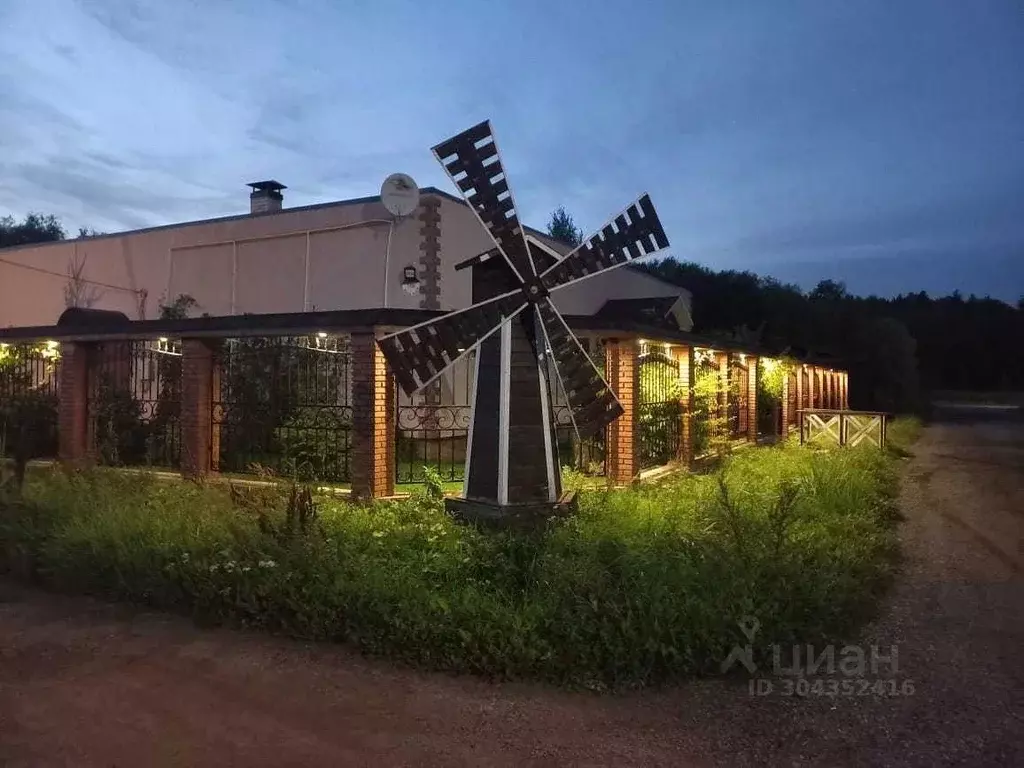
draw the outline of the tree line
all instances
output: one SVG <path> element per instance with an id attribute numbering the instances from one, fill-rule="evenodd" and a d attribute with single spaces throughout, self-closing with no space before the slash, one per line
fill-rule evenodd
<path id="1" fill-rule="evenodd" d="M 987 297 L 963 296 L 958 292 L 936 299 L 923 292 L 901 294 L 891 298 L 851 296 L 843 284 L 825 279 L 810 291 L 747 271 L 719 270 L 669 257 L 637 266 L 641 269 L 692 292 L 694 333 L 755 345 L 793 355 L 835 356 L 851 373 L 851 407 L 906 412 L 920 410 L 930 393 L 937 390 L 1024 391 L 1024 296 L 1015 306 Z M 548 235 L 574 246 L 582 242 L 582 232 L 562 208 L 555 211 L 548 225 Z"/>

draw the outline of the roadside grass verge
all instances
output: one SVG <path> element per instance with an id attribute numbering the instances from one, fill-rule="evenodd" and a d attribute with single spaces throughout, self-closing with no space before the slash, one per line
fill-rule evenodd
<path id="1" fill-rule="evenodd" d="M 913 444 L 920 438 L 924 427 L 922 420 L 917 417 L 902 417 L 893 420 L 888 424 L 886 433 L 887 447 L 891 453 L 902 458 L 912 455 L 910 449 Z"/>
<path id="2" fill-rule="evenodd" d="M 597 690 L 645 685 L 697 674 L 715 674 L 733 646 L 747 644 L 738 622 L 754 617 L 759 623 L 754 653 L 764 660 L 772 644 L 831 642 L 846 636 L 873 611 L 895 568 L 898 553 L 893 510 L 898 478 L 892 457 L 869 447 L 828 452 L 784 445 L 737 453 L 712 474 L 679 476 L 630 490 L 582 491 L 579 514 L 531 533 L 485 531 L 452 522 L 435 494 L 420 493 L 407 500 L 358 505 L 326 497 L 312 500 L 286 486 L 243 490 L 100 473 L 36 472 L 29 477 L 22 500 L 0 501 L 0 561 L 30 563 L 37 579 L 57 590 L 89 593 L 187 613 L 202 622 L 258 628 L 303 638 L 338 641 L 422 667 L 501 678 L 530 678 Z"/>

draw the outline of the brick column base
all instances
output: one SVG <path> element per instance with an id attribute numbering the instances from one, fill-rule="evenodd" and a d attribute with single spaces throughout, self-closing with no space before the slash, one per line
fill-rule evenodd
<path id="1" fill-rule="evenodd" d="M 639 443 L 637 431 L 636 403 L 639 393 L 639 369 L 636 342 L 631 339 L 609 339 L 605 346 L 607 380 L 623 407 L 624 413 L 608 426 L 606 447 L 607 453 L 607 476 L 610 484 L 629 484 L 639 472 Z"/>
<path id="2" fill-rule="evenodd" d="M 394 495 L 395 471 L 395 397 L 394 380 L 372 332 L 356 332 L 351 335 L 352 417 L 350 478 L 353 497 L 359 500 Z"/>
<path id="3" fill-rule="evenodd" d="M 58 457 L 65 466 L 76 467 L 84 465 L 89 459 L 88 420 L 88 376 L 91 344 L 66 342 L 61 345 L 61 355 L 59 381 L 58 426 Z"/>

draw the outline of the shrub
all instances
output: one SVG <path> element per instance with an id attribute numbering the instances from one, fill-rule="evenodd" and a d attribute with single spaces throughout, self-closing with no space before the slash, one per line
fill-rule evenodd
<path id="1" fill-rule="evenodd" d="M 43 579 L 56 588 L 87 591 L 188 613 L 204 620 L 263 628 L 300 637 L 342 641 L 421 666 L 507 678 L 531 677 L 595 689 L 639 685 L 701 673 L 715 673 L 733 645 L 746 642 L 737 623 L 748 616 L 760 621 L 755 649 L 763 655 L 772 643 L 828 641 L 844 634 L 872 609 L 896 562 L 891 508 L 896 481 L 890 458 L 868 447 L 823 453 L 784 445 L 730 456 L 716 475 L 681 475 L 661 483 L 627 490 L 582 490 L 579 513 L 531 533 L 485 531 L 455 523 L 445 512 L 436 486 L 407 500 L 354 504 L 327 497 L 312 499 L 294 488 L 230 489 L 125 478 L 111 472 L 30 474 L 23 503 L 0 514 L 0 535 L 31 554 Z M 581 476 L 568 479 L 566 485 L 586 488 Z"/>

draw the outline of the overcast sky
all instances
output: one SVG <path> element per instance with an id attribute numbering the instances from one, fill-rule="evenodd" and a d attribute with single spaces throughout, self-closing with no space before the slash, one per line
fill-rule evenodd
<path id="1" fill-rule="evenodd" d="M 542 228 L 552 208 L 563 204 L 589 232 L 644 190 L 653 196 L 677 255 L 716 268 L 750 269 L 810 287 L 823 277 L 845 280 L 854 292 L 987 293 L 1013 301 L 1024 292 L 1024 4 L 1019 0 L 858 0 L 644 1 L 390 2 L 385 0 L 0 0 L 0 214 L 55 213 L 71 231 L 84 224 L 107 232 L 247 211 L 247 182 L 272 177 L 287 185 L 286 207 L 375 194 L 387 173 L 404 170 L 426 185 L 455 191 L 428 151 L 431 145 L 486 117 L 492 120 L 524 221 Z"/>

